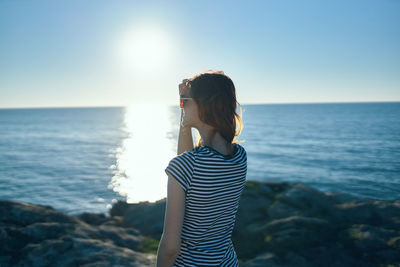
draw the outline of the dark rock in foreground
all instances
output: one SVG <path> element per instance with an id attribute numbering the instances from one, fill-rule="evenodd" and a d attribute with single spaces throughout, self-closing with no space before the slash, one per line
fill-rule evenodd
<path id="1" fill-rule="evenodd" d="M 118 218 L 110 218 L 105 220 L 106 216 L 83 214 L 79 216 L 94 223 L 91 225 L 76 217 L 61 213 L 48 206 L 37 205 L 16 201 L 0 200 L 0 266 L 155 266 L 156 255 L 143 252 L 147 249 L 143 246 L 146 242 L 146 238 L 142 236 L 137 229 L 120 227 Z M 99 225 L 99 221 L 104 222 Z"/>
<path id="2" fill-rule="evenodd" d="M 240 266 L 385 266 L 400 264 L 400 201 L 381 201 L 363 198 L 358 198 L 344 193 L 325 194 L 310 187 L 302 184 L 274 183 L 261 183 L 249 181 L 246 185 L 246 189 L 243 193 L 238 213 L 238 217 L 233 236 L 234 244 L 240 259 L 245 263 Z"/>
<path id="3" fill-rule="evenodd" d="M 261 182 L 247 181 L 240 204 L 233 236 L 233 241 L 241 266 L 400 266 L 400 201 L 381 201 L 359 198 L 343 193 L 325 194 L 302 184 L 291 184 L 283 182 Z M 84 213 L 77 217 L 64 214 L 53 209 L 49 206 L 36 205 L 15 201 L 0 200 L 0 266 L 155 266 L 158 241 L 162 234 L 165 209 L 165 198 L 154 203 L 144 202 L 136 204 L 116 203 L 110 211 L 110 217 L 100 214 Z"/>
<path id="4" fill-rule="evenodd" d="M 381 201 L 364 198 L 359 198 L 348 194 L 338 193 L 326 194 L 303 184 L 291 184 L 284 182 L 263 182 L 247 181 L 240 203 L 233 235 L 233 241 L 241 266 L 391 266 L 400 266 L 400 200 L 392 201 Z M 165 199 L 154 203 L 143 203 L 128 205 L 122 202 L 115 203 L 109 214 L 121 216 L 124 225 L 137 228 L 144 234 L 159 240 L 162 232 L 165 203 Z"/>

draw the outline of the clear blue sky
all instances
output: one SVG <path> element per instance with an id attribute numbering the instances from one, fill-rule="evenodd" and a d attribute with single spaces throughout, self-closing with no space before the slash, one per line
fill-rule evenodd
<path id="1" fill-rule="evenodd" d="M 395 0 L 357 1 L 126 1 L 41 1 L 1 0 L 0 5 L 0 108 L 15 107 L 120 106 L 138 103 L 156 103 L 177 104 L 178 94 L 178 83 L 184 78 L 209 69 L 222 70 L 231 77 L 236 85 L 238 100 L 241 104 L 266 103 L 400 101 L 400 1 Z"/>

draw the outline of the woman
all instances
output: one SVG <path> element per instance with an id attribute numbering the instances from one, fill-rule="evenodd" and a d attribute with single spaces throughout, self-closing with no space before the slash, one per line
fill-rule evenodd
<path id="1" fill-rule="evenodd" d="M 165 170 L 168 178 L 167 200 L 163 233 L 159 244 L 157 262 L 157 267 L 170 266 L 238 266 L 238 260 L 231 239 L 240 197 L 245 183 L 247 170 L 247 155 L 245 149 L 235 140 L 242 130 L 242 119 L 236 112 L 236 96 L 234 84 L 231 79 L 222 72 L 209 72 L 197 75 L 190 79 L 185 79 L 179 86 L 179 91 L 181 98 L 181 123 L 178 144 L 178 155 L 171 160 Z M 191 127 L 197 129 L 200 135 L 194 148 L 191 131 Z"/>

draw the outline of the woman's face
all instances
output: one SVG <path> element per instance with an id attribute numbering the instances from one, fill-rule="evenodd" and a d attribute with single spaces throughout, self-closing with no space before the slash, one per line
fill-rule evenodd
<path id="1" fill-rule="evenodd" d="M 198 113 L 198 107 L 194 99 L 189 99 L 191 100 L 186 100 L 184 101 L 183 112 L 183 117 L 182 122 L 185 126 L 198 128 L 197 127 L 201 121 L 199 120 Z M 187 92 L 182 96 L 185 97 L 190 97 L 190 96 L 189 92 Z"/>

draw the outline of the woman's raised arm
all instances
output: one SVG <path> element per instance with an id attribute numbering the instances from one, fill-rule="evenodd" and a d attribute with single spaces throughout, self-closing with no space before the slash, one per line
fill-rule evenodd
<path id="1" fill-rule="evenodd" d="M 191 127 L 186 126 L 182 126 L 182 123 L 180 126 L 178 141 L 177 154 L 179 155 L 184 152 L 188 150 L 190 150 L 194 148 L 192 135 L 191 128 Z M 183 111 L 181 108 L 181 116 L 180 121 L 182 121 Z"/>

